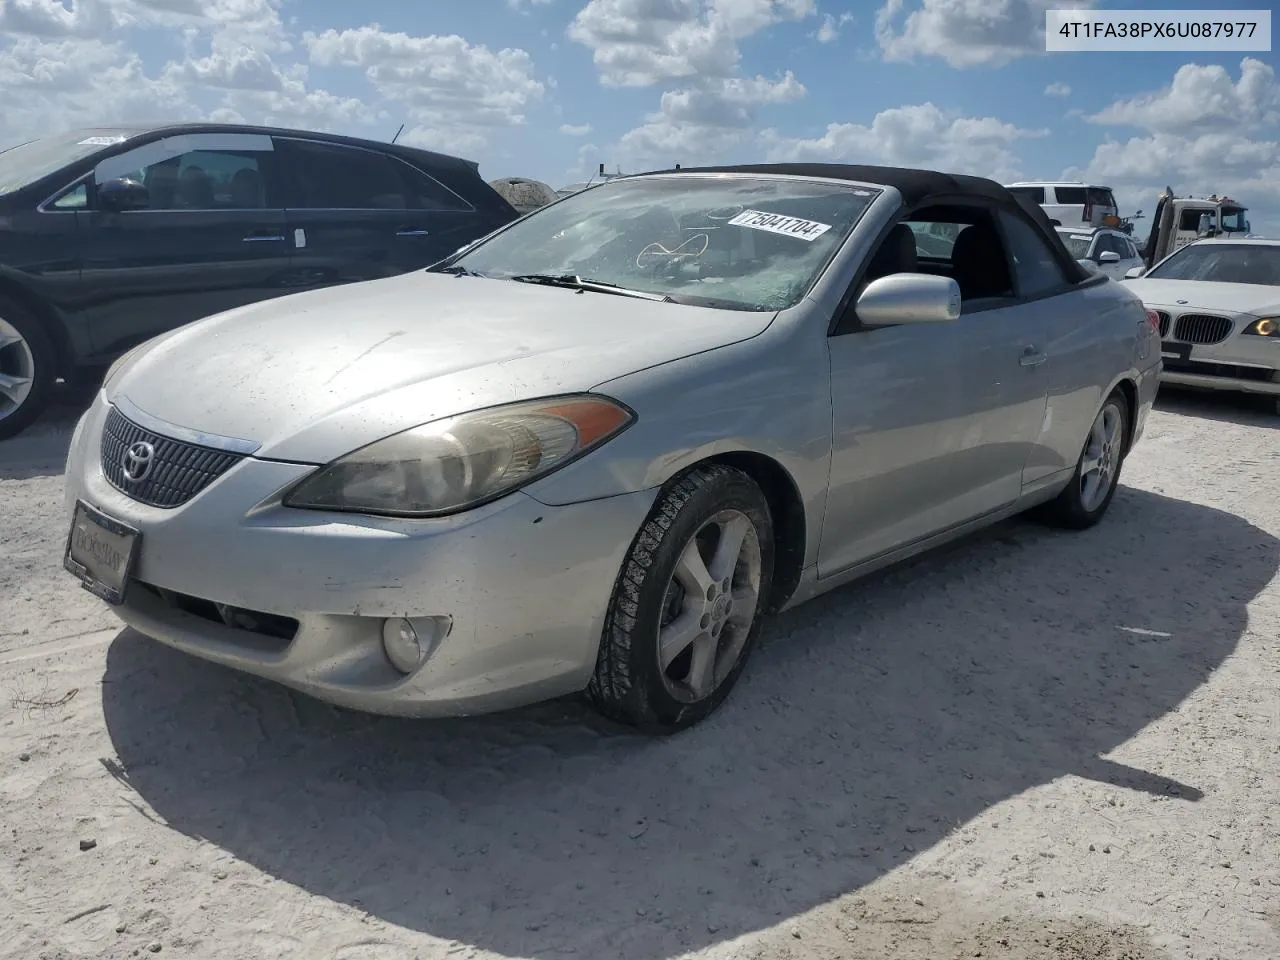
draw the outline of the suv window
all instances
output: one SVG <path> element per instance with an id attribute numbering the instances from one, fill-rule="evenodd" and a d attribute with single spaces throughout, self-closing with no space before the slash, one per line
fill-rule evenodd
<path id="1" fill-rule="evenodd" d="M 1045 204 L 1045 191 L 1043 187 L 1010 187 L 1010 192 L 1015 195 L 1026 196 L 1034 202 L 1038 204 Z"/>
<path id="2" fill-rule="evenodd" d="M 1047 241 L 1028 222 L 1001 209 L 999 216 L 1009 247 L 1014 266 L 1014 276 L 1019 296 L 1025 297 L 1042 295 L 1065 286 L 1068 282 L 1060 264 Z"/>
<path id="3" fill-rule="evenodd" d="M 130 168 L 130 154 L 112 159 L 109 175 L 129 177 L 142 183 L 150 193 L 147 209 L 154 211 L 262 209 L 268 207 L 268 178 L 264 168 L 272 154 L 261 151 L 195 150 Z M 139 153 L 139 160 L 144 160 L 143 148 Z"/>
<path id="4" fill-rule="evenodd" d="M 449 211 L 471 211 L 473 207 L 458 195 L 425 172 L 406 162 L 395 160 L 405 184 L 407 203 L 407 208 L 418 210 Z"/>
<path id="5" fill-rule="evenodd" d="M 1086 190 L 1082 187 L 1070 187 L 1060 186 L 1054 188 L 1057 203 L 1064 205 L 1084 205 L 1086 202 Z"/>
<path id="6" fill-rule="evenodd" d="M 1087 188 L 1086 192 L 1087 202 L 1092 205 L 1115 208 L 1116 206 L 1113 194 L 1110 190 L 1098 188 Z"/>
<path id="7" fill-rule="evenodd" d="M 402 210 L 407 208 L 405 185 L 400 173 L 400 163 L 384 153 L 336 144 L 307 141 L 278 140 L 289 161 L 290 172 L 297 187 L 297 195 L 293 204 L 296 208 L 334 210 Z"/>

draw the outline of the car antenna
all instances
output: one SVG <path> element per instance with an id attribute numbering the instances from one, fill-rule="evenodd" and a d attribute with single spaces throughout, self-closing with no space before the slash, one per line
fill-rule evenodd
<path id="1" fill-rule="evenodd" d="M 406 124 L 402 123 L 399 128 L 392 140 L 391 143 L 395 144 L 398 138 L 403 131 L 405 125 Z"/>

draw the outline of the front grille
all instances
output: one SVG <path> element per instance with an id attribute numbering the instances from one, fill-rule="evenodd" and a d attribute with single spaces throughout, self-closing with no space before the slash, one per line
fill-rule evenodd
<path id="1" fill-rule="evenodd" d="M 1268 369 L 1231 364 L 1196 361 L 1184 361 L 1165 358 L 1164 363 L 1164 371 L 1220 377 L 1259 382 L 1269 382 L 1273 380 L 1273 371 Z"/>
<path id="2" fill-rule="evenodd" d="M 1169 313 L 1162 311 L 1156 311 L 1159 323 L 1159 334 L 1162 339 L 1167 339 L 1169 334 L 1171 319 Z"/>
<path id="3" fill-rule="evenodd" d="M 113 407 L 107 417 L 101 441 L 101 462 L 104 475 L 113 486 L 134 500 L 159 508 L 174 508 L 187 502 L 244 457 L 239 455 L 161 436 L 135 424 Z M 139 479 L 133 480 L 126 474 L 125 461 L 130 448 L 139 443 L 149 444 L 152 450 L 149 466 Z"/>
<path id="4" fill-rule="evenodd" d="M 269 652 L 278 652 L 286 649 L 298 632 L 300 622 L 294 618 L 236 607 L 159 587 L 140 580 L 132 580 L 130 586 L 144 590 L 167 607 L 252 636 L 243 636 L 242 641 L 255 648 Z"/>
<path id="5" fill-rule="evenodd" d="M 1198 314 L 1184 314 L 1177 318 L 1174 330 L 1175 339 L 1194 344 L 1209 345 L 1222 342 L 1231 333 L 1232 323 L 1228 318 L 1219 316 Z"/>

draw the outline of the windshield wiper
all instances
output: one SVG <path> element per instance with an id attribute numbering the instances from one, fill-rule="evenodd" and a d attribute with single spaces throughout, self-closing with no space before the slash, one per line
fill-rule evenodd
<path id="1" fill-rule="evenodd" d="M 460 265 L 451 265 L 432 272 L 438 272 L 455 276 L 479 277 L 484 278 L 484 275 Z"/>
<path id="2" fill-rule="evenodd" d="M 605 282 L 586 279 L 574 274 L 553 275 L 543 274 L 523 274 L 509 277 L 511 281 L 539 284 L 586 291 L 612 294 L 662 302 L 677 302 L 669 295 L 636 290 Z"/>

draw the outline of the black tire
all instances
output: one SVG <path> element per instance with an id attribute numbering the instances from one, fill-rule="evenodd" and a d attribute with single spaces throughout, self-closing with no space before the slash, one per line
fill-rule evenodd
<path id="1" fill-rule="evenodd" d="M 1102 500 L 1091 506 L 1085 499 L 1082 479 L 1083 469 L 1090 451 L 1091 436 L 1086 436 L 1071 480 L 1058 496 L 1040 511 L 1040 516 L 1049 523 L 1067 529 L 1082 530 L 1096 525 L 1105 514 L 1115 494 L 1126 455 L 1132 415 L 1128 401 L 1122 391 L 1116 390 L 1105 401 L 1095 418 L 1094 424 L 1111 408 L 1118 413 L 1119 421 L 1117 434 L 1120 447 L 1116 454 L 1113 469 L 1109 477 L 1110 486 Z M 1090 435 L 1094 429 L 1091 423 Z"/>
<path id="2" fill-rule="evenodd" d="M 670 734 L 699 722 L 718 707 L 735 684 L 755 645 L 772 583 L 774 555 L 773 526 L 768 503 L 757 484 L 743 472 L 717 463 L 697 467 L 677 479 L 660 495 L 631 546 L 617 579 L 606 617 L 595 672 L 587 690 L 588 698 L 604 716 L 648 733 Z M 718 518 L 729 514 L 746 516 L 754 530 L 759 547 L 759 590 L 749 629 L 732 641 L 741 646 L 731 667 L 707 696 L 691 700 L 674 696 L 669 672 L 660 665 L 659 634 L 669 610 L 670 590 L 683 551 Z"/>
<path id="3" fill-rule="evenodd" d="M 31 389 L 16 409 L 7 397 L 0 395 L 0 440 L 15 436 L 29 426 L 46 408 L 56 377 L 56 359 L 54 350 L 49 338 L 34 315 L 22 305 L 8 298 L 0 296 L 0 321 L 15 329 L 24 342 L 29 359 L 17 352 L 24 349 L 22 344 L 12 344 L 0 348 L 0 374 L 19 372 L 18 367 L 30 364 Z"/>

